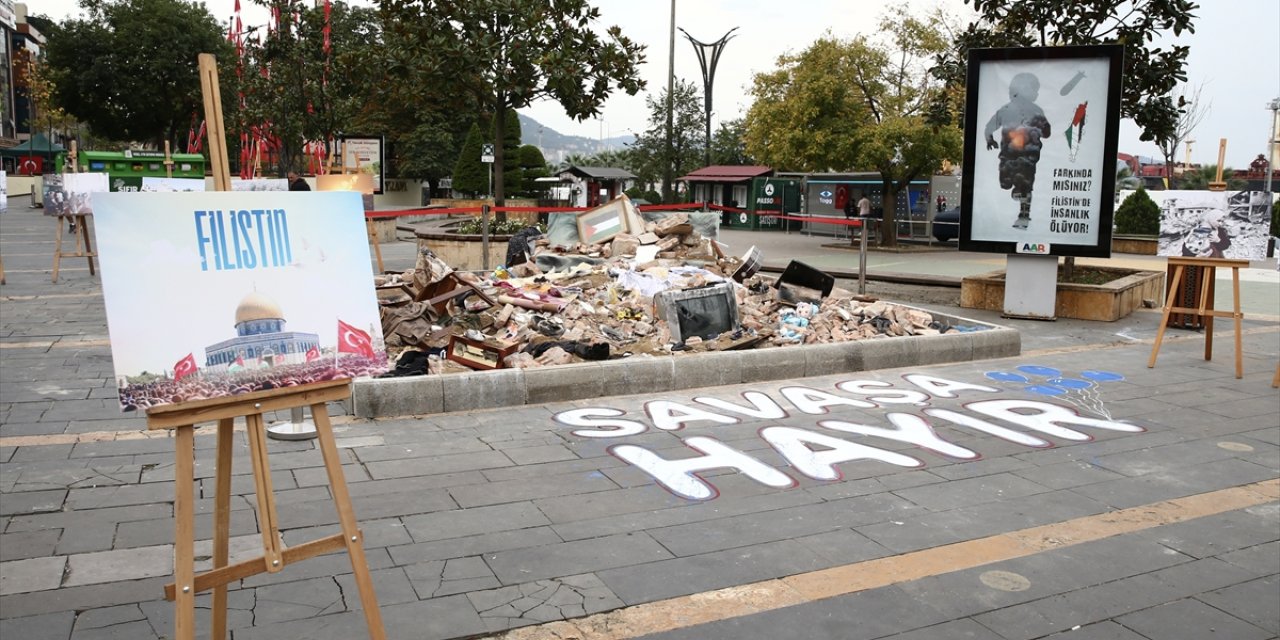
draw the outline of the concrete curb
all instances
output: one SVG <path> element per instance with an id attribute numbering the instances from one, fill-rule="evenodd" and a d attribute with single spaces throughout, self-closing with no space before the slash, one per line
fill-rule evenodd
<path id="1" fill-rule="evenodd" d="M 934 312 L 934 318 L 956 326 L 980 327 L 980 330 L 950 335 L 899 337 L 793 347 L 777 347 L 738 351 L 704 353 L 693 356 L 639 356 L 622 360 L 582 363 L 535 369 L 510 369 L 449 375 L 355 380 L 352 390 L 352 413 L 359 418 L 375 418 L 442 413 L 693 388 L 819 376 L 850 372 L 998 358 L 1018 355 L 1021 351 L 1021 335 L 1016 329 Z"/>

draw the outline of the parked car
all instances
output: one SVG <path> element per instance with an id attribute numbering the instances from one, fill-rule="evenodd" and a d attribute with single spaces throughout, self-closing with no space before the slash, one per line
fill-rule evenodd
<path id="1" fill-rule="evenodd" d="M 937 241 L 945 242 L 959 237 L 960 210 L 959 206 L 937 213 L 933 221 L 932 230 L 932 234 Z"/>

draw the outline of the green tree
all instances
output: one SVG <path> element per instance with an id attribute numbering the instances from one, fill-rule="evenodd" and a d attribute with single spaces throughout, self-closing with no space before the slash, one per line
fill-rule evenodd
<path id="1" fill-rule="evenodd" d="M 486 163 L 481 162 L 482 145 L 485 138 L 479 126 L 473 124 L 465 139 L 453 170 L 452 183 L 454 190 L 475 195 L 488 193 L 489 168 Z"/>
<path id="2" fill-rule="evenodd" d="M 494 116 L 496 155 L 495 195 L 498 204 L 503 204 L 505 192 L 501 171 L 505 161 L 502 145 L 507 112 L 528 106 L 533 101 L 550 98 L 560 103 L 568 115 L 581 120 L 596 115 L 605 99 L 617 88 L 633 95 L 644 88 L 637 69 L 644 59 L 641 45 L 632 42 L 614 25 L 601 34 L 592 28 L 600 13 L 585 0 L 567 0 L 551 3 L 541 0 L 383 0 L 379 7 L 382 17 L 398 31 L 397 45 L 406 49 L 395 56 L 426 75 L 458 83 Z"/>
<path id="3" fill-rule="evenodd" d="M 350 51 L 356 62 L 352 76 L 360 80 L 358 94 L 365 99 L 352 120 L 352 131 L 386 136 L 388 152 L 388 175 L 427 180 L 434 185 L 452 174 L 468 131 L 482 110 L 473 97 L 458 84 L 455 76 L 431 73 L 421 67 L 410 45 L 417 41 L 398 24 L 379 14 L 382 37 Z"/>
<path id="4" fill-rule="evenodd" d="M 529 144 L 521 146 L 518 153 L 520 170 L 523 181 L 522 187 L 523 195 L 530 197 L 535 197 L 545 189 L 535 180 L 549 175 L 545 159 L 541 151 L 537 146 Z"/>
<path id="5" fill-rule="evenodd" d="M 495 181 L 500 175 L 503 182 L 503 192 L 514 194 L 522 190 L 523 182 L 520 160 L 520 153 L 522 133 L 517 112 L 509 109 L 506 114 L 503 130 L 502 143 L 503 150 L 500 156 L 495 152 L 495 164 L 497 157 L 503 158 L 503 164 L 500 172 L 495 165 Z M 496 121 L 491 121 L 490 135 L 496 136 Z"/>
<path id="6" fill-rule="evenodd" d="M 1184 190 L 1209 190 L 1210 183 L 1216 180 L 1217 170 L 1217 165 L 1207 165 L 1186 170 L 1180 182 L 1180 188 Z M 1226 167 L 1223 171 L 1223 178 L 1227 185 L 1226 190 L 1233 191 L 1244 190 L 1247 186 L 1247 181 L 1236 177 L 1233 169 Z"/>
<path id="7" fill-rule="evenodd" d="M 330 51 L 326 54 L 324 44 L 324 9 L 304 0 L 253 0 L 282 18 L 261 40 L 250 38 L 246 43 L 243 82 L 246 106 L 235 110 L 236 122 L 227 128 L 234 133 L 257 128 L 264 136 L 278 139 L 279 163 L 275 168 L 281 175 L 306 166 L 301 156 L 304 144 L 309 141 L 328 141 L 343 133 L 351 133 L 351 122 L 365 103 L 363 90 L 368 69 L 359 51 L 380 38 L 379 25 L 374 10 L 336 2 L 332 4 L 329 20 Z M 225 66 L 234 69 L 234 62 Z"/>
<path id="8" fill-rule="evenodd" d="M 1177 122 L 1181 107 L 1171 94 L 1179 82 L 1187 82 L 1186 65 L 1189 49 L 1186 45 L 1159 46 L 1153 40 L 1167 31 L 1179 37 L 1185 32 L 1194 32 L 1195 11 L 1201 7 L 1189 0 L 1080 0 L 1073 2 L 1054 0 L 965 0 L 979 13 L 979 21 L 971 29 L 1031 35 L 1039 46 L 1060 45 L 1084 45 L 1116 42 L 1124 45 L 1124 62 L 1121 116 L 1131 118 L 1142 129 L 1141 140 L 1156 141 L 1169 138 Z"/>
<path id="9" fill-rule="evenodd" d="M 659 95 L 646 97 L 646 105 L 649 111 L 648 127 L 630 147 L 631 153 L 626 168 L 637 175 L 643 183 L 648 184 L 662 179 L 669 166 L 673 175 L 678 177 L 702 166 L 705 155 L 705 114 L 701 94 L 691 82 L 677 78 L 671 100 L 673 114 L 671 135 L 670 156 L 666 142 L 667 94 L 665 88 Z M 664 203 L 673 202 L 674 192 L 663 195 Z"/>
<path id="10" fill-rule="evenodd" d="M 959 158 L 963 143 L 958 126 L 929 121 L 928 108 L 942 88 L 941 82 L 927 72 L 930 60 L 949 45 L 942 34 L 940 13 L 919 19 L 898 8 L 882 17 L 879 26 L 880 39 L 838 40 L 828 35 L 797 56 L 783 56 L 783 68 L 771 74 L 758 74 L 753 92 L 759 100 L 747 114 L 747 151 L 771 166 L 813 171 L 854 169 L 879 171 L 881 177 L 883 214 L 881 245 L 896 246 L 896 195 L 919 177 L 931 175 L 947 159 Z M 823 78 L 829 68 L 834 79 Z"/>
<path id="11" fill-rule="evenodd" d="M 1160 207 L 1150 198 L 1145 189 L 1139 188 L 1136 192 L 1130 195 L 1117 209 L 1115 213 L 1116 232 L 1123 234 L 1157 235 L 1159 233 Z"/>
<path id="12" fill-rule="evenodd" d="M 80 0 L 87 17 L 67 20 L 48 35 L 47 57 L 58 78 L 56 101 L 70 114 L 89 125 L 96 133 L 112 139 L 147 141 L 159 146 L 166 140 L 176 143 L 186 135 L 192 113 L 202 104 L 196 56 L 200 53 L 213 53 L 223 60 L 232 59 L 233 51 L 216 19 L 202 4 L 177 0 Z"/>
<path id="13" fill-rule="evenodd" d="M 745 120 L 741 118 L 721 123 L 713 135 L 711 146 L 712 163 L 716 165 L 752 165 L 756 164 L 754 159 L 747 153 L 744 139 L 745 133 Z"/>
<path id="14" fill-rule="evenodd" d="M 870 44 L 861 39 L 844 43 L 828 33 L 799 53 L 788 53 L 778 57 L 776 70 L 755 74 L 749 92 L 754 101 L 745 118 L 745 146 L 747 154 L 776 169 L 794 171 L 824 171 L 850 169 L 854 163 L 856 130 L 873 122 L 860 92 L 856 90 L 859 81 L 853 62 L 853 58 L 874 54 Z"/>

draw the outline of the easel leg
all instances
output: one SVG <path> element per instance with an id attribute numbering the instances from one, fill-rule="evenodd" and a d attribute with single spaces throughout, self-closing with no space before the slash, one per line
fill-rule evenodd
<path id="1" fill-rule="evenodd" d="M 217 569 L 226 566 L 229 561 L 229 538 L 232 456 L 234 429 L 234 419 L 226 418 L 219 421 L 217 429 L 215 515 L 213 541 L 213 568 Z M 223 584 L 213 588 L 212 597 L 212 640 L 226 640 L 227 595 L 227 586 Z"/>
<path id="2" fill-rule="evenodd" d="M 383 259 L 380 248 L 380 243 L 378 239 L 374 223 L 372 220 L 366 220 L 366 224 L 369 241 L 374 249 L 379 275 L 385 271 Z"/>
<path id="3" fill-rule="evenodd" d="M 272 573 L 278 572 L 283 568 L 276 511 L 266 444 L 265 427 L 262 413 L 246 415 L 248 440 L 253 468 L 258 505 L 259 527 L 262 533 L 264 552 L 265 569 Z"/>
<path id="4" fill-rule="evenodd" d="M 311 405 L 312 415 L 329 480 L 331 490 L 341 525 L 371 640 L 385 640 L 385 632 L 362 543 L 344 477 L 340 458 L 334 440 L 326 405 L 321 403 Z"/>
<path id="5" fill-rule="evenodd" d="M 194 462 L 193 457 L 194 427 L 189 425 L 176 428 L 175 439 L 175 475 L 174 479 L 175 493 L 175 528 L 174 551 L 176 595 L 175 600 L 175 639 L 180 640 L 192 640 L 195 634 L 194 605 L 195 592 L 194 585 Z"/>
<path id="6" fill-rule="evenodd" d="M 1240 307 L 1240 291 L 1238 273 L 1238 267 L 1232 267 L 1233 305 L 1233 312 L 1235 335 L 1235 377 L 1241 380 L 1243 376 L 1242 353 L 1242 313 Z"/>
<path id="7" fill-rule="evenodd" d="M 1184 266 L 1178 265 L 1175 269 L 1172 281 L 1170 285 L 1169 290 L 1161 319 L 1148 363 L 1148 368 L 1154 367 L 1171 312 L 1175 304 L 1179 284 L 1180 284 L 1184 271 Z"/>
<path id="8" fill-rule="evenodd" d="M 88 263 L 89 272 L 91 276 L 95 275 L 95 260 L 88 228 L 88 216 L 82 215 L 77 217 L 77 232 L 81 238 Z M 80 243 L 78 240 L 78 247 Z"/>
<path id="9" fill-rule="evenodd" d="M 1214 316 L 1210 313 L 1206 315 L 1206 310 L 1213 311 L 1213 302 L 1210 298 L 1210 292 L 1216 277 L 1216 267 L 1201 267 L 1202 280 L 1200 297 L 1198 306 L 1199 316 L 1204 324 L 1205 342 L 1205 361 L 1212 360 L 1212 349 Z"/>
<path id="10" fill-rule="evenodd" d="M 58 278 L 60 266 L 60 260 L 62 253 L 62 217 L 60 216 L 55 218 L 56 222 L 55 229 L 55 251 L 52 278 L 52 282 L 56 283 Z"/>

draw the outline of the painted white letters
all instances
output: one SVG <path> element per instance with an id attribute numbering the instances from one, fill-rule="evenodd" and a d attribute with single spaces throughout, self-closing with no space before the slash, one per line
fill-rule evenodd
<path id="1" fill-rule="evenodd" d="M 975 459 L 981 456 L 976 452 L 941 439 L 925 420 L 915 415 L 900 413 L 890 413 L 886 415 L 893 427 L 889 428 L 865 425 L 833 420 L 825 420 L 818 423 L 822 427 L 843 432 L 884 438 L 908 443 L 955 458 L 964 459 Z"/>
<path id="2" fill-rule="evenodd" d="M 553 417 L 556 421 L 569 426 L 578 427 L 600 427 L 596 430 L 580 429 L 571 432 L 576 436 L 592 438 L 603 438 L 633 435 L 645 432 L 647 428 L 644 424 L 630 420 L 597 419 L 596 416 L 607 418 L 622 416 L 625 412 L 619 410 L 606 408 L 583 408 L 558 413 Z"/>
<path id="3" fill-rule="evenodd" d="M 719 493 L 710 483 L 695 475 L 697 472 L 723 468 L 735 469 L 767 487 L 786 488 L 797 484 L 791 477 L 752 457 L 711 438 L 703 437 L 684 438 L 684 444 L 702 453 L 702 456 L 675 460 L 665 460 L 652 451 L 636 445 L 617 445 L 610 448 L 610 453 L 622 460 L 640 468 L 673 493 L 689 499 L 704 500 L 716 497 Z"/>
<path id="4" fill-rule="evenodd" d="M 823 391 L 801 386 L 792 386 L 780 389 L 780 393 L 800 411 L 808 414 L 819 415 L 828 413 L 826 407 L 838 405 L 862 408 L 872 408 L 876 406 L 869 402 L 845 398 Z"/>
<path id="5" fill-rule="evenodd" d="M 775 426 L 762 429 L 759 434 L 781 454 L 800 473 L 818 480 L 836 480 L 842 476 L 835 465 L 859 460 L 876 460 L 899 466 L 913 468 L 924 466 L 923 462 L 910 456 L 851 442 L 835 437 L 797 428 Z M 817 451 L 811 448 L 810 444 L 818 445 L 825 450 Z"/>

